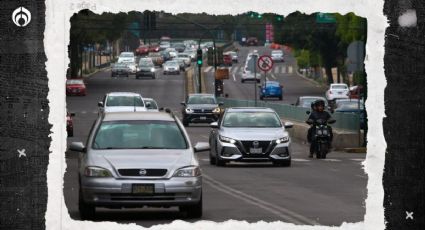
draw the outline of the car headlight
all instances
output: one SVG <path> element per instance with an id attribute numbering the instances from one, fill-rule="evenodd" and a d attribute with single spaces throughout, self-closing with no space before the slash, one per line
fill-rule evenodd
<path id="1" fill-rule="evenodd" d="M 99 167 L 91 166 L 89 166 L 85 168 L 84 175 L 88 177 L 112 177 L 112 175 L 109 170 Z"/>
<path id="2" fill-rule="evenodd" d="M 187 108 L 185 109 L 186 113 L 193 113 L 195 111 L 191 110 L 193 109 Z"/>
<path id="3" fill-rule="evenodd" d="M 236 143 L 236 139 L 235 141 L 234 139 L 219 135 L 219 139 L 220 141 L 233 144 Z"/>
<path id="4" fill-rule="evenodd" d="M 176 171 L 173 175 L 173 177 L 196 177 L 201 175 L 201 171 L 199 167 L 197 166 L 189 166 L 187 167 L 181 168 L 177 170 Z"/>
<path id="5" fill-rule="evenodd" d="M 216 113 L 220 113 L 221 111 L 222 110 L 218 107 L 212 110 L 214 111 L 211 112 Z"/>
<path id="6" fill-rule="evenodd" d="M 151 68 L 151 72 L 155 72 L 155 68 Z"/>
<path id="7" fill-rule="evenodd" d="M 285 143 L 289 141 L 289 136 L 285 136 L 285 137 L 280 138 L 275 141 L 277 143 L 275 144 Z"/>

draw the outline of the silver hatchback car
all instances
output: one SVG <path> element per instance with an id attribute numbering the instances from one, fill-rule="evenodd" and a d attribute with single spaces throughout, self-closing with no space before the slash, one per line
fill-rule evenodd
<path id="1" fill-rule="evenodd" d="M 209 140 L 211 148 L 210 153 L 210 164 L 220 166 L 224 166 L 226 162 L 235 161 L 272 161 L 274 165 L 283 166 L 290 166 L 291 162 L 291 140 L 288 133 L 284 128 L 290 128 L 294 125 L 288 121 L 283 125 L 279 117 L 274 110 L 267 108 L 262 108 L 255 107 L 251 108 L 230 108 L 226 109 L 223 115 L 218 122 L 211 123 L 212 130 L 210 134 Z"/>
<path id="2" fill-rule="evenodd" d="M 129 207 L 142 207 L 146 206 L 163 207 L 178 206 L 181 212 L 186 212 L 188 217 L 199 218 L 202 214 L 202 179 L 200 166 L 193 152 L 210 150 L 208 143 L 199 143 L 194 147 L 192 147 L 187 134 L 180 121 L 169 112 L 127 112 L 105 113 L 96 120 L 90 132 L 86 146 L 81 142 L 72 142 L 70 150 L 79 152 L 79 211 L 82 219 L 91 219 L 95 217 L 96 207 L 116 208 Z"/>

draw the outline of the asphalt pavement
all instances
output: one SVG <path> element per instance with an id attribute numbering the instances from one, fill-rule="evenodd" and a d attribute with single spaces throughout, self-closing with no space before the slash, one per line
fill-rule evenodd
<path id="1" fill-rule="evenodd" d="M 220 222 L 231 219 L 251 222 L 280 220 L 297 224 L 305 224 L 340 225 L 344 222 L 362 222 L 365 212 L 364 200 L 367 194 L 366 186 L 367 180 L 361 164 L 366 154 L 335 152 L 328 153 L 328 158 L 319 160 L 308 158 L 308 147 L 303 140 L 292 139 L 292 167 L 275 167 L 270 163 L 232 163 L 225 167 L 217 167 L 209 164 L 207 152 L 197 153 L 203 175 L 203 219 Z M 176 75 L 162 75 L 162 70 L 157 68 L 157 79 L 135 79 L 134 74 L 127 78 L 111 78 L 109 69 L 102 70 L 87 79 L 88 96 L 82 97 L 67 97 L 67 111 L 76 113 L 74 120 L 74 137 L 68 138 L 68 145 L 73 141 L 86 141 L 91 126 L 98 114 L 97 102 L 102 100 L 105 93 L 116 91 L 140 92 L 145 97 L 154 98 L 160 107 L 168 107 L 181 117 L 181 107 L 180 102 L 184 100 L 184 74 Z M 166 224 L 178 219 L 194 222 L 200 219 L 185 219 L 185 216 L 179 213 L 177 208 L 148 208 L 119 210 L 99 208 L 97 212 L 97 221 L 116 221 L 122 223 L 134 223 L 147 227 L 157 224 Z M 296 63 L 291 56 L 285 62 L 277 64 L 278 70 L 272 71 L 276 79 L 284 84 L 285 90 L 283 103 L 294 103 L 297 97 L 303 95 L 323 95 L 325 90 L 293 73 Z M 80 219 L 78 211 L 78 190 L 77 153 L 66 152 L 66 167 L 64 190 L 65 200 L 70 216 L 74 219 Z M 248 83 L 241 84 L 240 79 L 226 79 L 225 90 L 231 98 L 249 99 L 253 97 L 252 84 Z M 192 125 L 187 128 L 193 145 L 200 141 L 207 142 L 211 128 L 207 125 Z M 254 47 L 243 47 L 239 51 L 240 59 L 238 66 L 242 65 L 249 49 L 254 49 Z M 271 52 L 261 47 L 255 47 L 260 52 Z M 208 76 L 208 86 L 212 86 L 212 76 Z M 289 72 L 282 73 L 282 68 Z"/>

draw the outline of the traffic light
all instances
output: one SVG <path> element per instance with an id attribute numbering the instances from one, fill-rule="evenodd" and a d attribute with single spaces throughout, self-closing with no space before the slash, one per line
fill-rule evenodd
<path id="1" fill-rule="evenodd" d="M 281 22 L 283 21 L 283 16 L 279 15 L 276 16 L 276 21 Z"/>
<path id="2" fill-rule="evenodd" d="M 202 50 L 202 49 L 197 49 L 197 63 L 200 67 L 203 63 Z"/>
<path id="3" fill-rule="evenodd" d="M 207 53 L 207 63 L 209 66 L 213 66 L 214 65 L 213 54 L 213 47 L 209 47 Z"/>
<path id="4" fill-rule="evenodd" d="M 224 62 L 223 51 L 223 47 L 217 47 L 216 51 L 217 63 L 216 62 L 217 66 L 218 66 L 222 65 Z"/>

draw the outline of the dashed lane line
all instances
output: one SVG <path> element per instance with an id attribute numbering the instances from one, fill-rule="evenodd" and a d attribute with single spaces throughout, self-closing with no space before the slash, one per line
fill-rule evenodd
<path id="1" fill-rule="evenodd" d="M 203 176 L 203 181 L 208 184 L 212 187 L 235 198 L 239 199 L 256 206 L 265 210 L 283 219 L 282 220 L 297 224 L 307 224 L 314 225 L 319 224 L 314 220 L 310 219 L 302 215 L 288 209 L 278 206 L 255 197 L 240 191 L 232 188 L 212 178 L 204 173 Z"/>

